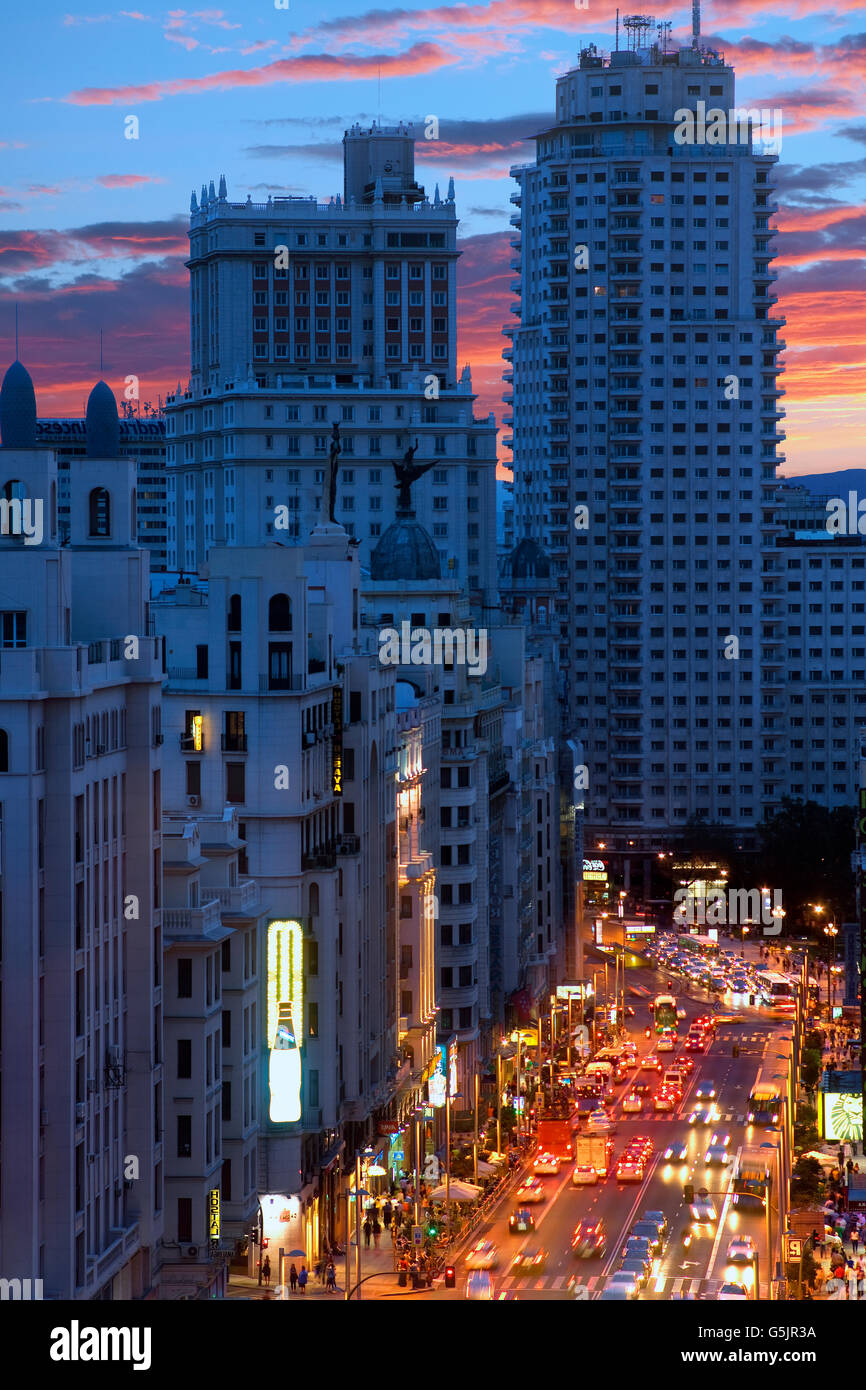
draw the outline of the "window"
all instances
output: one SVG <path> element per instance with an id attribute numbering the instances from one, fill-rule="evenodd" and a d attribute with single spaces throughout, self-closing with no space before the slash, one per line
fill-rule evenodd
<path id="1" fill-rule="evenodd" d="M 191 1137 L 192 1119 L 191 1115 L 178 1114 L 177 1119 L 177 1140 L 176 1151 L 178 1157 L 191 1157 Z"/>
<path id="2" fill-rule="evenodd" d="M 177 1039 L 177 1078 L 182 1079 L 191 1078 L 192 1052 L 192 1044 L 190 1039 Z"/>
<path id="3" fill-rule="evenodd" d="M 12 648 L 22 648 L 26 646 L 26 612 L 5 611 L 0 613 L 0 647 L 7 649 Z"/>
<path id="4" fill-rule="evenodd" d="M 108 491 L 103 488 L 95 488 L 89 494 L 89 536 L 94 537 L 108 537 L 110 533 L 110 497 Z"/>
<path id="5" fill-rule="evenodd" d="M 226 763 L 226 801 L 231 804 L 242 804 L 245 800 L 245 772 L 246 768 L 244 763 Z"/>
<path id="6" fill-rule="evenodd" d="M 178 958 L 177 963 L 177 998 L 192 998 L 192 958 Z"/>
<path id="7" fill-rule="evenodd" d="M 269 601 L 268 614 L 268 627 L 270 632 L 291 632 L 292 625 L 291 601 L 285 593 L 272 595 Z"/>

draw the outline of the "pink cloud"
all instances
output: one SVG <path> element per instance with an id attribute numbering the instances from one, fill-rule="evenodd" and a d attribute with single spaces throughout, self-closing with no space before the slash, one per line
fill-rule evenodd
<path id="1" fill-rule="evenodd" d="M 90 87 L 71 92 L 64 100 L 75 105 L 105 105 L 133 101 L 141 102 L 162 100 L 166 96 L 266 85 L 291 81 L 332 81 L 368 79 L 381 69 L 382 76 L 408 76 L 436 70 L 453 62 L 453 55 L 433 43 L 419 43 L 401 55 L 375 54 L 367 56 L 304 55 L 296 58 L 278 60 L 265 66 L 248 70 L 228 70 L 203 77 L 156 81 L 140 85 L 102 88 Z"/>
<path id="2" fill-rule="evenodd" d="M 133 187 L 141 184 L 160 183 L 165 181 L 159 177 L 133 174 L 113 174 L 98 177 L 96 182 L 108 188 L 122 188 Z"/>

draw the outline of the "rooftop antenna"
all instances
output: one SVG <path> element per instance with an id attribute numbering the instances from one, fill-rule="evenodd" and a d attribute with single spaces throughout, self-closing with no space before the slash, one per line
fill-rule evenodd
<path id="1" fill-rule="evenodd" d="M 660 45 L 663 54 L 667 54 L 672 22 L 670 21 L 662 21 L 657 25 Z"/>
<path id="2" fill-rule="evenodd" d="M 15 357 L 16 361 L 19 360 L 19 307 L 16 301 L 15 308 Z"/>
<path id="3" fill-rule="evenodd" d="M 701 17 L 700 10 L 700 0 L 692 0 L 692 47 L 697 50 L 700 46 L 700 21 Z"/>
<path id="4" fill-rule="evenodd" d="M 103 376 L 103 331 L 100 327 L 99 338 L 99 368 L 100 380 Z"/>
<path id="5" fill-rule="evenodd" d="M 619 9 L 617 6 L 616 13 L 616 30 L 615 51 L 619 51 Z"/>

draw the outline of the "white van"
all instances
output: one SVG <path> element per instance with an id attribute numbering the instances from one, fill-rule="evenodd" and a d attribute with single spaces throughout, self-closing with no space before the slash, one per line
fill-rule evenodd
<path id="1" fill-rule="evenodd" d="M 596 1060 L 589 1063 L 584 1071 L 587 1076 L 602 1076 L 606 1082 L 611 1078 L 614 1069 L 611 1061 L 607 1060 Z"/>

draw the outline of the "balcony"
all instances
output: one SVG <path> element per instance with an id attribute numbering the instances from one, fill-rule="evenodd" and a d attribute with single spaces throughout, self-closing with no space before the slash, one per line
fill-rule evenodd
<path id="1" fill-rule="evenodd" d="M 162 918 L 164 932 L 168 934 L 183 934 L 206 935 L 220 928 L 220 904 L 218 898 L 214 898 L 197 908 L 163 908 Z"/>
<path id="2" fill-rule="evenodd" d="M 260 905 L 260 895 L 258 883 L 253 879 L 245 879 L 235 886 L 217 889 L 207 889 L 213 892 L 223 912 L 239 916 L 253 915 Z"/>
<path id="3" fill-rule="evenodd" d="M 301 857 L 301 865 L 302 871 L 324 870 L 334 869 L 336 865 L 336 849 L 326 847 L 307 853 L 303 853 Z"/>
<path id="4" fill-rule="evenodd" d="M 181 752 L 195 753 L 202 753 L 206 751 L 206 744 L 203 733 L 200 737 L 199 746 L 196 748 L 195 737 L 192 733 L 181 733 L 179 736 L 179 744 Z"/>
<path id="5" fill-rule="evenodd" d="M 355 834 L 347 834 L 345 833 L 337 837 L 335 844 L 336 854 L 341 855 L 354 855 L 360 853 L 360 837 Z"/>

